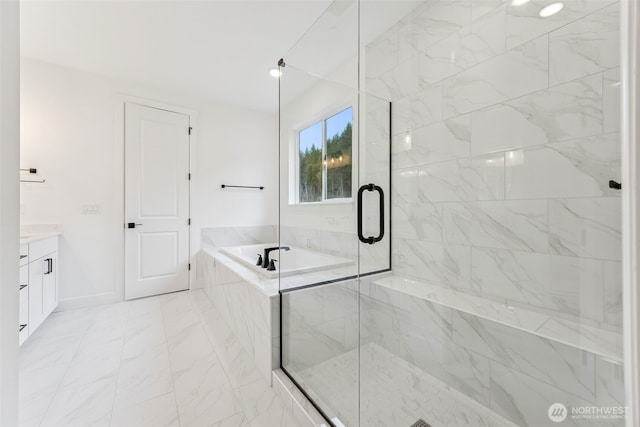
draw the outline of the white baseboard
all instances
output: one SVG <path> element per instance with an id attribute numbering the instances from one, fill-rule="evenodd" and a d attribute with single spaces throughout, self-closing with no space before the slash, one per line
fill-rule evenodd
<path id="1" fill-rule="evenodd" d="M 60 299 L 57 307 L 54 311 L 56 312 L 69 310 L 90 307 L 100 305 L 110 304 L 123 301 L 122 297 L 114 292 L 112 293 L 107 293 L 87 296 L 64 299 Z"/>

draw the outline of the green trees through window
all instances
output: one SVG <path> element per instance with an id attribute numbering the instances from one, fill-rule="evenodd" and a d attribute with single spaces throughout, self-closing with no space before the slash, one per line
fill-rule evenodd
<path id="1" fill-rule="evenodd" d="M 298 136 L 299 150 L 298 168 L 299 174 L 299 203 L 305 203 L 340 198 L 350 198 L 352 189 L 352 106 L 322 121 L 316 123 L 300 131 Z"/>

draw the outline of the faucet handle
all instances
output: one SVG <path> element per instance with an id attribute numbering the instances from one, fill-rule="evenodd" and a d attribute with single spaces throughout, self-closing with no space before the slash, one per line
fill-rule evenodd
<path id="1" fill-rule="evenodd" d="M 271 259 L 269 263 L 269 266 L 267 267 L 267 271 L 275 271 L 276 269 L 275 262 L 277 262 L 277 260 L 273 259 Z"/>
<path id="2" fill-rule="evenodd" d="M 256 254 L 258 255 L 258 259 L 256 263 L 256 266 L 262 266 L 263 262 L 263 259 L 261 254 Z"/>

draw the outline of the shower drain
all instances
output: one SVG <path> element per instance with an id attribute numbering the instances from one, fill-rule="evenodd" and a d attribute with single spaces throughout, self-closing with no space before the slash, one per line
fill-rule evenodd
<path id="1" fill-rule="evenodd" d="M 410 427 L 430 427 L 432 426 L 425 421 L 421 419 L 418 419 L 417 421 L 413 423 Z"/>

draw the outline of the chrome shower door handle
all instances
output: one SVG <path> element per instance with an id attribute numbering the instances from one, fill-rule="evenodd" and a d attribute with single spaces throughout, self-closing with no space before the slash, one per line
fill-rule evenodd
<path id="1" fill-rule="evenodd" d="M 372 183 L 361 186 L 359 189 L 357 202 L 358 206 L 357 218 L 358 224 L 358 237 L 361 242 L 369 244 L 373 244 L 382 240 L 384 236 L 384 193 L 382 188 Z M 362 200 L 364 191 L 377 191 L 379 194 L 379 207 L 380 211 L 379 216 L 379 232 L 378 236 L 363 237 L 363 215 Z"/>

